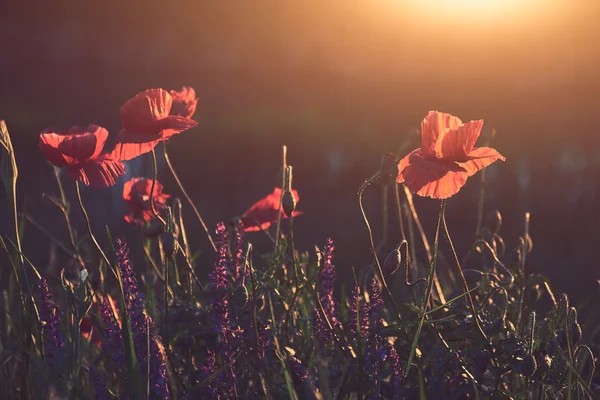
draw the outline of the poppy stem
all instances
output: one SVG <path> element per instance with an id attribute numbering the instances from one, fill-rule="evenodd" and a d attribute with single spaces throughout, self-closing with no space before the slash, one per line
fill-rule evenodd
<path id="1" fill-rule="evenodd" d="M 91 226 L 90 220 L 86 210 L 83 204 L 79 185 L 79 181 L 75 181 L 76 192 L 77 198 L 83 215 L 86 222 L 87 227 L 90 238 L 100 253 L 107 266 L 112 270 L 111 264 L 108 258 L 98 243 L 92 231 Z"/>
<path id="2" fill-rule="evenodd" d="M 372 177 L 366 180 L 361 186 L 357 194 L 359 206 L 364 221 L 367 228 L 369 239 L 371 252 L 375 262 L 377 268 L 377 272 L 384 288 L 389 298 L 395 313 L 399 321 L 402 322 L 401 317 L 397 306 L 385 279 L 381 265 L 378 258 L 373 238 L 372 230 L 364 209 L 362 201 L 362 195 L 364 191 L 368 185 L 376 180 L 381 174 L 380 171 Z"/>
<path id="3" fill-rule="evenodd" d="M 60 179 L 59 172 L 59 168 L 53 165 L 53 170 L 57 183 L 61 197 L 61 202 L 62 207 L 59 207 L 64 216 L 72 247 L 73 247 L 75 257 L 83 269 L 86 269 L 85 264 L 80 254 L 79 249 L 75 241 L 75 237 L 70 219 L 69 212 L 69 207 L 62 183 Z"/>
<path id="4" fill-rule="evenodd" d="M 282 180 L 281 193 L 279 201 L 279 206 L 277 220 L 275 242 L 275 251 L 277 251 L 279 245 L 280 231 L 282 212 L 282 203 L 284 191 L 287 189 L 285 188 L 286 182 L 286 178 L 287 156 L 287 146 L 283 144 L 282 149 Z"/>
<path id="5" fill-rule="evenodd" d="M 420 310 L 420 316 L 415 335 L 413 339 L 411 348 L 404 371 L 404 378 L 407 378 L 416 352 L 421 331 L 425 320 L 428 314 L 426 313 L 427 305 L 430 303 L 434 277 L 437 264 L 439 243 L 439 235 L 441 223 L 445 210 L 446 201 L 442 200 L 436 231 L 434 242 L 434 252 L 430 262 L 430 266 L 427 279 L 426 287 L 422 298 Z"/>
<path id="6" fill-rule="evenodd" d="M 198 210 L 182 184 L 173 167 L 170 161 L 167 151 L 166 142 L 163 142 L 163 149 L 165 160 L 175 180 L 188 202 L 192 208 L 197 218 L 201 224 L 213 249 L 215 253 L 219 253 L 218 252 L 216 245 L 212 237 L 204 220 L 201 216 Z"/>
<path id="7" fill-rule="evenodd" d="M 151 210 L 155 217 L 161 222 L 163 226 L 166 226 L 166 222 L 158 213 L 155 208 L 154 201 L 154 191 L 157 178 L 157 163 L 156 156 L 154 148 L 151 150 L 153 165 L 153 176 L 149 199 L 150 205 Z"/>
<path id="8" fill-rule="evenodd" d="M 388 226 L 389 228 L 388 219 L 389 210 L 388 201 L 389 184 L 384 184 L 382 188 L 382 226 L 383 224 L 382 231 L 382 238 L 380 242 L 376 248 L 377 253 L 379 253 L 383 247 L 387 242 L 388 238 Z"/>
<path id="9" fill-rule="evenodd" d="M 432 263 L 432 258 L 431 249 L 425 233 L 415 208 L 412 195 L 409 190 L 405 185 L 404 190 L 407 198 L 407 202 L 416 225 L 419 231 L 423 244 L 425 248 L 429 263 Z M 434 287 L 438 298 L 441 303 L 445 303 L 446 301 L 444 294 L 438 279 L 437 273 L 434 270 L 433 281 Z M 416 262 L 416 259 L 413 261 Z M 445 205 L 444 208 L 445 211 Z"/>
<path id="10" fill-rule="evenodd" d="M 396 182 L 393 183 L 394 187 L 394 192 L 396 204 L 398 218 L 402 241 L 406 240 L 406 238 L 403 220 L 402 215 L 402 209 L 399 191 L 398 186 L 400 185 Z"/>
<path id="11" fill-rule="evenodd" d="M 459 273 L 460 279 L 466 294 L 467 294 L 468 304 L 472 310 L 473 314 L 473 318 L 478 329 L 482 337 L 488 342 L 488 339 L 482 328 L 479 320 L 478 311 L 475 305 L 467 283 L 459 260 L 454 246 L 449 233 L 446 221 L 445 214 L 444 212 L 442 215 L 442 222 L 445 234 L 449 244 Z M 444 204 L 445 200 L 442 200 L 442 204 Z"/>

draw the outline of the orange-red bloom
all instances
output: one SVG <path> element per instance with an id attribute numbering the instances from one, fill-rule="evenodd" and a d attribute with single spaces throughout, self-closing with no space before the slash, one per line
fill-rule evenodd
<path id="1" fill-rule="evenodd" d="M 170 114 L 187 118 L 191 118 L 196 110 L 198 100 L 196 97 L 194 88 L 188 87 L 182 87 L 182 89 L 178 91 L 174 90 L 171 90 L 170 93 L 173 99 L 172 108 Z"/>
<path id="2" fill-rule="evenodd" d="M 127 211 L 124 219 L 129 223 L 138 225 L 142 225 L 146 222 L 151 221 L 154 217 L 150 204 L 150 196 L 152 185 L 152 179 L 137 177 L 125 182 L 123 189 L 123 198 L 127 207 Z M 155 209 L 159 214 L 166 209 L 166 202 L 170 195 L 163 192 L 163 187 L 161 183 L 156 180 L 153 195 L 153 201 Z"/>
<path id="3" fill-rule="evenodd" d="M 106 187 L 114 185 L 117 179 L 125 173 L 124 166 L 121 161 L 108 154 L 100 154 L 108 136 L 106 129 L 96 125 L 90 125 L 85 128 L 75 126 L 65 131 L 58 132 L 47 129 L 40 134 L 39 147 L 50 162 L 59 167 L 68 167 L 68 174 L 72 179 L 81 181 L 86 185 L 96 187 Z"/>
<path id="4" fill-rule="evenodd" d="M 273 192 L 254 204 L 245 212 L 241 216 L 243 231 L 247 232 L 264 230 L 277 221 L 280 206 L 281 196 L 281 188 L 275 188 Z M 297 203 L 300 199 L 297 190 L 292 190 L 292 191 Z M 294 211 L 292 215 L 294 217 L 302 214 L 302 211 Z M 288 218 L 282 210 L 281 217 L 284 218 Z"/>
<path id="5" fill-rule="evenodd" d="M 434 111 L 430 111 L 421 124 L 422 138 L 421 147 L 408 154 L 399 162 L 397 182 L 403 183 L 415 194 L 440 199 L 449 198 L 458 192 L 466 182 L 467 178 L 473 175 L 478 171 L 498 160 L 505 161 L 505 157 L 492 148 L 486 147 L 474 147 L 483 127 L 483 120 L 472 121 L 463 124 L 460 119 L 449 114 Z"/>
<path id="6" fill-rule="evenodd" d="M 164 89 L 150 89 L 138 94 L 124 103 L 120 110 L 123 128 L 117 138 L 118 142 L 112 153 L 121 160 L 129 160 L 152 150 L 158 143 L 184 131 L 196 126 L 197 122 L 191 119 L 190 111 L 195 111 L 195 102 L 189 99 L 191 88 L 187 88 L 186 93 L 177 95 L 176 107 L 173 111 L 174 97 Z"/>
<path id="7" fill-rule="evenodd" d="M 92 321 L 89 317 L 84 317 L 80 323 L 80 333 L 86 340 L 89 339 L 91 343 L 95 344 L 98 348 L 102 348 L 102 336 L 97 328 L 93 327 Z M 91 338 L 89 337 L 91 333 Z"/>

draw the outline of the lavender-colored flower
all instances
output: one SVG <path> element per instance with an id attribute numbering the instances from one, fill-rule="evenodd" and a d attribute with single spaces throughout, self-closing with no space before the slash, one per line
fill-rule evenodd
<path id="1" fill-rule="evenodd" d="M 43 324 L 44 344 L 45 357 L 49 364 L 53 365 L 59 349 L 65 345 L 62 334 L 58 329 L 58 326 L 62 312 L 60 308 L 53 302 L 51 293 L 48 286 L 46 279 L 42 278 L 39 285 L 41 293 L 42 306 L 40 310 L 40 318 Z"/>
<path id="2" fill-rule="evenodd" d="M 125 367 L 124 356 L 123 341 L 120 327 L 112 309 L 109 298 L 108 297 L 104 297 L 100 306 L 100 314 L 105 326 L 104 331 L 105 341 L 103 345 L 104 351 L 112 355 L 113 361 Z"/>
<path id="3" fill-rule="evenodd" d="M 241 286 L 247 277 L 248 276 L 243 276 L 245 260 L 244 257 L 244 234 L 242 229 L 236 229 L 233 239 L 232 248 L 232 272 L 237 284 Z M 249 270 L 247 270 L 245 275 L 249 275 Z"/>
<path id="4" fill-rule="evenodd" d="M 135 332 L 142 332 L 146 330 L 146 318 L 143 299 L 143 295 L 139 292 L 137 280 L 129 259 L 129 252 L 127 244 L 118 239 L 116 253 L 118 264 L 122 279 L 125 304 L 130 322 L 132 331 L 135 337 Z"/>
<path id="5" fill-rule="evenodd" d="M 300 383 L 304 383 L 308 377 L 308 373 L 305 367 L 300 360 L 299 360 L 295 357 L 291 356 L 293 357 L 290 357 L 290 361 L 294 375 L 300 382 Z"/>
<path id="6" fill-rule="evenodd" d="M 336 302 L 334 296 L 334 287 L 336 275 L 335 271 L 335 267 L 332 262 L 333 257 L 334 245 L 333 239 L 328 238 L 323 253 L 323 264 L 318 276 L 321 286 L 319 293 L 324 313 L 334 330 L 341 329 L 341 323 L 336 312 Z M 319 313 L 315 312 L 314 320 L 315 326 L 315 332 L 317 339 L 323 343 L 330 343 L 333 338 L 331 338 L 331 333 L 326 325 L 327 324 Z"/>
<path id="7" fill-rule="evenodd" d="M 357 319 L 359 313 L 360 316 L 360 335 L 364 344 L 369 334 L 370 318 L 370 306 L 364 302 L 361 302 L 361 292 L 360 287 L 356 286 L 353 291 L 353 295 L 351 300 L 348 319 L 349 319 L 348 324 L 353 339 L 358 338 L 358 321 Z M 356 312 L 360 308 L 360 313 Z"/>
<path id="8" fill-rule="evenodd" d="M 208 349 L 206 360 L 206 365 L 200 367 L 200 375 L 202 380 L 206 380 L 211 376 L 217 371 L 216 361 L 216 357 L 214 351 Z M 207 383 L 203 388 L 203 393 L 202 398 L 208 398 L 217 399 L 218 395 L 217 382 L 214 380 Z"/>
<path id="9" fill-rule="evenodd" d="M 146 315 L 143 298 L 143 294 L 139 292 L 137 280 L 129 259 L 127 245 L 118 239 L 116 254 L 120 272 L 122 277 L 125 306 L 129 318 L 136 356 L 142 372 L 142 376 L 145 376 L 147 370 L 143 366 L 147 365 L 148 361 L 148 353 L 150 353 L 150 381 L 153 392 L 158 398 L 165 399 L 170 399 L 167 382 L 164 349 L 158 337 L 152 331 L 154 327 L 152 319 Z M 150 336 L 150 352 L 148 352 L 148 336 Z"/>
<path id="10" fill-rule="evenodd" d="M 94 389 L 96 397 L 96 400 L 110 400 L 114 397 L 110 395 L 110 394 L 106 386 L 97 369 L 93 364 L 89 368 L 89 373 Z"/>
<path id="11" fill-rule="evenodd" d="M 166 400 L 170 399 L 170 396 L 168 386 L 168 379 L 166 366 L 165 362 L 166 356 L 164 348 L 161 343 L 159 338 L 155 335 L 151 333 L 150 348 L 150 378 L 151 388 L 156 398 Z"/>
<path id="12" fill-rule="evenodd" d="M 226 292 L 230 285 L 228 277 L 229 275 L 227 265 L 227 247 L 228 237 L 225 225 L 222 222 L 217 225 L 216 235 L 217 233 L 217 241 L 218 257 L 213 270 L 209 277 L 212 289 L 215 293 L 212 303 L 213 313 L 213 326 L 215 331 L 219 333 L 225 333 L 230 324 L 229 318 L 230 314 L 228 297 Z"/>

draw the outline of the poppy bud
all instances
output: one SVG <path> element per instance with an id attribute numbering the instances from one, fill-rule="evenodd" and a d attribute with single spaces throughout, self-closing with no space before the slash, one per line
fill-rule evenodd
<path id="1" fill-rule="evenodd" d="M 467 284 L 471 285 L 475 284 L 479 282 L 484 278 L 485 275 L 486 274 L 478 270 L 472 269 L 464 269 L 463 272 Z"/>
<path id="2" fill-rule="evenodd" d="M 293 193 L 288 190 L 284 192 L 282 202 L 282 207 L 284 212 L 287 217 L 291 217 L 296 208 L 296 200 Z"/>
<path id="3" fill-rule="evenodd" d="M 388 152 L 383 155 L 381 159 L 380 168 L 381 178 L 384 184 L 389 184 L 393 182 L 394 178 L 393 167 L 396 166 L 396 159 L 393 153 Z"/>
<path id="4" fill-rule="evenodd" d="M 497 210 L 493 211 L 488 217 L 488 230 L 493 233 L 498 233 L 501 227 L 502 223 L 502 218 L 501 213 Z"/>
<path id="5" fill-rule="evenodd" d="M 162 235 L 163 248 L 165 255 L 168 259 L 172 260 L 178 249 L 178 245 L 177 240 L 173 232 L 164 232 Z"/>
<path id="6" fill-rule="evenodd" d="M 577 310 L 573 307 L 571 307 L 569 316 L 570 324 L 569 328 L 570 332 L 571 340 L 573 345 L 577 344 L 581 339 L 582 335 L 582 331 L 580 326 L 577 321 Z"/>
<path id="7" fill-rule="evenodd" d="M 390 252 L 384 261 L 383 272 L 385 276 L 389 276 L 395 273 L 399 268 L 401 264 L 401 254 L 398 248 L 397 248 Z"/>
<path id="8" fill-rule="evenodd" d="M 532 354 L 528 353 L 523 357 L 522 364 L 522 374 L 526 377 L 530 377 L 535 374 L 535 373 L 537 369 L 537 363 L 535 358 Z"/>

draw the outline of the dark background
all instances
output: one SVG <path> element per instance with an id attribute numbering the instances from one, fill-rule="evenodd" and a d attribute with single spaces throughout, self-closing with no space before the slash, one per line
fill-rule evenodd
<path id="1" fill-rule="evenodd" d="M 485 213 L 499 208 L 505 218 L 502 232 L 511 248 L 522 233 L 524 212 L 531 211 L 534 247 L 529 266 L 548 275 L 559 290 L 568 292 L 577 302 L 598 293 L 600 229 L 600 67 L 600 12 L 595 2 L 511 2 L 500 12 L 420 6 L 411 1 L 344 1 L 332 2 L 267 2 L 263 1 L 213 2 L 13 2 L 0 7 L 0 117 L 6 120 L 12 136 L 20 170 L 19 195 L 29 214 L 66 243 L 66 235 L 59 212 L 41 198 L 41 192 L 57 193 L 51 170 L 36 147 L 39 133 L 46 127 L 65 128 L 75 124 L 98 123 L 111 131 L 110 146 L 120 126 L 119 106 L 139 91 L 154 87 L 173 89 L 190 84 L 198 93 L 197 128 L 172 139 L 169 148 L 175 167 L 211 228 L 219 221 L 241 214 L 251 203 L 272 191 L 280 163 L 280 145 L 289 145 L 289 163 L 294 166 L 294 185 L 302 197 L 298 207 L 306 213 L 296 221 L 298 247 L 310 250 L 330 236 L 337 240 L 337 266 L 344 271 L 370 263 L 367 236 L 355 198 L 360 183 L 377 170 L 380 156 L 412 141 L 407 151 L 418 146 L 417 127 L 430 109 L 450 112 L 464 120 L 485 119 L 484 138 L 497 129 L 493 144 L 508 160 L 488 168 Z M 91 211 L 95 231 L 101 239 L 104 225 L 134 241 L 136 232 L 122 220 L 121 181 L 113 190 L 84 190 L 84 200 Z M 460 254 L 464 254 L 475 231 L 479 178 L 474 178 L 448 203 L 448 222 Z M 48 262 L 48 239 L 33 226 L 27 226 L 25 250 L 42 270 Z M 415 199 L 427 232 L 432 236 L 439 202 L 419 198 Z M 377 236 L 381 236 L 380 190 L 373 188 L 364 196 Z M 186 221 L 197 248 L 207 249 L 206 241 L 191 213 Z M 6 199 L 1 199 L 0 233 L 12 233 Z M 150 174 L 148 157 L 128 164 L 128 174 Z M 164 164 L 158 174 L 168 193 L 179 193 Z M 82 219 L 75 207 L 73 219 L 83 233 Z M 65 181 L 68 196 L 74 196 L 74 185 Z M 260 233 L 249 238 L 266 246 Z"/>

